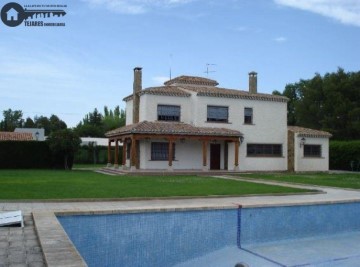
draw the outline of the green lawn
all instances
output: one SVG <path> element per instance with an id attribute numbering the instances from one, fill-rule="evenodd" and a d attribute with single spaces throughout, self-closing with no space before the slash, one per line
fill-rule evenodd
<path id="1" fill-rule="evenodd" d="M 110 176 L 89 171 L 63 171 L 41 170 L 0 170 L 0 199 L 57 199 L 80 198 L 130 198 L 137 197 L 142 198 L 159 197 L 182 196 L 240 195 L 257 194 L 277 194 L 306 192 L 305 190 L 276 186 L 262 185 L 253 183 L 211 178 L 209 177 L 185 176 Z"/>
<path id="2" fill-rule="evenodd" d="M 295 173 L 268 173 L 264 174 L 260 173 L 261 174 L 242 174 L 241 177 L 255 178 L 278 181 L 306 184 L 324 186 L 336 187 L 345 188 L 360 189 L 360 173 L 343 173 L 339 174 L 317 173 L 301 173 L 297 174 Z"/>

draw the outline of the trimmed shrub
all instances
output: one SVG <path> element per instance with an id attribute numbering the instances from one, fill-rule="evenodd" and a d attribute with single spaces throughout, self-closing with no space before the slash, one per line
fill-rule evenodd
<path id="1" fill-rule="evenodd" d="M 329 150 L 330 148 L 330 169 L 337 170 L 341 170 L 360 171 L 360 139 L 355 141 L 330 141 Z"/>

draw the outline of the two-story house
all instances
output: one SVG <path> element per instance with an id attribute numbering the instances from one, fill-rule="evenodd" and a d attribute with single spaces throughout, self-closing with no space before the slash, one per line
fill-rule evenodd
<path id="1" fill-rule="evenodd" d="M 288 154 L 297 156 L 300 152 L 294 153 L 295 142 L 304 136 L 296 134 L 291 135 L 295 138 L 289 147 L 293 149 L 288 152 L 287 97 L 257 93 L 257 75 L 254 71 L 249 73 L 249 91 L 243 91 L 218 87 L 217 81 L 205 78 L 189 76 L 181 76 L 165 82 L 163 86 L 142 89 L 142 68 L 134 68 L 133 94 L 124 98 L 126 105 L 126 126 L 110 131 L 106 135 L 109 139 L 109 147 L 115 142 L 114 166 L 118 167 L 118 142 L 123 142 L 123 160 L 122 164 L 124 169 L 165 170 L 197 170 L 262 171 L 283 171 L 288 170 L 288 165 L 295 170 L 295 166 L 300 165 L 293 162 L 288 164 Z M 311 137 L 329 139 L 327 133 L 317 131 L 307 130 Z M 322 160 L 328 161 L 328 155 L 319 155 Z M 112 156 L 109 149 L 108 155 L 110 165 Z M 325 163 L 323 168 L 329 168 Z"/>

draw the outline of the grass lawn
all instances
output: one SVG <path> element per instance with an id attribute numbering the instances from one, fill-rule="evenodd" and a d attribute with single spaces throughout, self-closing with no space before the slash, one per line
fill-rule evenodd
<path id="1" fill-rule="evenodd" d="M 56 199 L 79 198 L 127 198 L 138 197 L 142 198 L 180 196 L 200 196 L 223 195 L 271 194 L 298 193 L 309 191 L 299 189 L 257 184 L 253 183 L 230 180 L 219 179 L 207 177 L 187 176 L 110 176 L 89 171 L 66 171 L 44 170 L 0 170 L 0 199 Z"/>
<path id="2" fill-rule="evenodd" d="M 315 185 L 335 187 L 345 188 L 360 189 L 360 173 L 343 173 L 339 174 L 317 173 L 268 173 L 264 174 L 260 173 L 258 174 L 242 174 L 241 177 L 256 178 L 279 181 Z"/>
<path id="3" fill-rule="evenodd" d="M 95 169 L 99 168 L 106 167 L 106 164 L 74 164 L 73 167 L 75 169 Z"/>

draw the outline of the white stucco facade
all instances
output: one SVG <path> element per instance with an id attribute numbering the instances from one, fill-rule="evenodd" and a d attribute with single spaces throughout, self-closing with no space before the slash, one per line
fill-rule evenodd
<path id="1" fill-rule="evenodd" d="M 300 134 L 295 134 L 294 139 L 295 156 L 294 159 L 294 169 L 296 172 L 315 171 L 329 171 L 329 138 L 321 137 L 313 138 L 315 137 L 305 137 L 305 144 L 300 144 L 302 143 L 301 139 L 304 138 L 298 135 Z M 305 145 L 321 145 L 321 155 L 313 157 L 304 155 L 304 149 Z"/>
<path id="2" fill-rule="evenodd" d="M 213 169 L 213 162 L 216 156 L 216 169 L 225 170 L 254 171 L 285 171 L 291 168 L 295 171 L 326 171 L 329 167 L 329 137 L 308 137 L 307 144 L 321 145 L 321 157 L 314 157 L 304 156 L 303 151 L 300 147 L 298 134 L 292 135 L 294 140 L 290 147 L 288 140 L 287 111 L 287 99 L 283 97 L 257 93 L 257 88 L 250 92 L 223 88 L 218 88 L 216 81 L 198 77 L 186 76 L 180 76 L 166 83 L 165 86 L 148 88 L 140 91 L 134 91 L 134 94 L 125 98 L 126 104 L 126 126 L 132 126 L 123 129 L 122 135 L 129 139 L 135 140 L 129 132 L 130 128 L 140 137 L 136 141 L 137 150 L 133 154 L 132 160 L 126 159 L 127 168 L 133 167 L 136 161 L 137 168 L 148 170 L 206 170 Z M 158 113 L 158 106 L 177 106 L 171 108 L 176 110 L 180 109 L 180 116 L 176 123 L 190 125 L 195 128 L 206 132 L 206 129 L 224 129 L 229 133 L 237 131 L 236 139 L 231 135 L 217 136 L 213 138 L 206 133 L 197 137 L 193 135 L 188 138 L 186 133 L 176 132 L 172 141 L 175 145 L 174 157 L 172 161 L 168 155 L 161 160 L 153 159 L 152 148 L 153 143 L 169 143 L 173 133 L 166 130 L 160 130 L 167 133 L 162 136 L 158 129 L 148 128 L 139 132 L 142 123 L 152 122 L 153 127 L 157 127 L 160 119 L 162 125 L 171 125 L 174 121 L 164 121 Z M 218 106 L 228 114 L 226 120 L 221 119 L 216 121 L 209 119 L 209 110 L 217 112 Z M 251 110 L 251 121 L 245 121 L 245 109 Z M 133 113 L 139 111 L 139 121 L 134 124 L 133 119 Z M 138 109 L 133 100 L 135 95 L 139 95 L 139 104 Z M 294 160 L 289 164 L 289 149 Z M 170 146 L 164 148 L 170 153 Z"/>

